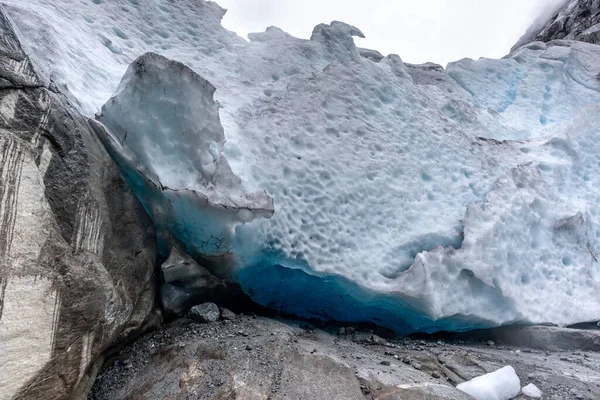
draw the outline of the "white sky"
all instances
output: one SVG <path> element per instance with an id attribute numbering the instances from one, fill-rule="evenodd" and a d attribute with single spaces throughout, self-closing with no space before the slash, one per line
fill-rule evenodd
<path id="1" fill-rule="evenodd" d="M 215 0 L 228 11 L 223 22 L 224 26 L 245 38 L 249 32 L 262 32 L 268 26 L 276 26 L 297 37 L 309 38 L 313 28 L 317 23 L 339 20 L 356 26 L 365 34 L 366 39 L 355 38 L 357 45 L 378 50 L 384 54 L 397 53 L 405 62 L 416 63 L 431 61 L 445 66 L 447 62 L 467 57 L 476 59 L 480 57 L 500 58 L 508 53 L 510 49 L 538 15 L 548 8 L 553 8 L 558 0 L 340 0 Z"/>

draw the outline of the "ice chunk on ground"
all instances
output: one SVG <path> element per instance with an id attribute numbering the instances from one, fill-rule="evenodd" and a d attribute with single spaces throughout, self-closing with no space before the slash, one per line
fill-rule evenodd
<path id="1" fill-rule="evenodd" d="M 531 383 L 522 388 L 522 393 L 526 396 L 532 398 L 542 398 L 542 391 L 533 384 Z"/>
<path id="2" fill-rule="evenodd" d="M 518 396 L 521 390 L 520 380 L 512 366 L 506 366 L 498 370 L 475 378 L 469 381 L 457 385 L 458 389 L 472 396 L 478 400 L 508 400 Z"/>

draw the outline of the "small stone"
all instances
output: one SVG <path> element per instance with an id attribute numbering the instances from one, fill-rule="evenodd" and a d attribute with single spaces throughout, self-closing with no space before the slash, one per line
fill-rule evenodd
<path id="1" fill-rule="evenodd" d="M 486 342 L 487 346 L 492 347 L 495 345 L 494 341 L 490 340 Z"/>
<path id="2" fill-rule="evenodd" d="M 411 360 L 410 359 L 405 357 L 405 358 L 402 359 L 402 362 L 405 364 L 410 364 L 411 362 Z"/>
<path id="3" fill-rule="evenodd" d="M 386 351 L 383 353 L 387 356 L 393 356 L 396 355 L 392 352 Z"/>
<path id="4" fill-rule="evenodd" d="M 381 361 L 380 364 L 385 366 L 389 366 L 392 364 L 388 361 Z"/>
<path id="5" fill-rule="evenodd" d="M 435 377 L 436 379 L 441 377 L 440 373 L 436 371 L 433 371 L 431 374 L 431 375 L 434 379 Z"/>
<path id="6" fill-rule="evenodd" d="M 213 303 L 204 303 L 199 305 L 192 307 L 189 313 L 189 317 L 195 321 L 204 323 L 215 322 L 219 319 L 220 313 L 217 305 Z"/>
<path id="7" fill-rule="evenodd" d="M 423 369 L 422 368 L 421 364 L 417 362 L 413 362 L 412 365 L 415 369 L 419 370 Z"/>
<path id="8" fill-rule="evenodd" d="M 376 335 L 372 335 L 371 338 L 371 342 L 376 344 L 383 345 L 385 346 L 387 343 L 384 339 Z"/>
<path id="9" fill-rule="evenodd" d="M 220 316 L 221 314 L 221 319 L 226 320 L 233 320 L 236 318 L 236 314 L 229 310 L 225 308 L 222 308 L 221 311 Z"/>
<path id="10" fill-rule="evenodd" d="M 337 334 L 340 336 L 344 336 L 346 333 L 346 328 L 342 327 L 338 329 Z"/>
<path id="11" fill-rule="evenodd" d="M 247 344 L 245 349 L 248 351 L 251 351 L 252 350 L 252 346 L 248 345 Z"/>
<path id="12" fill-rule="evenodd" d="M 598 321 L 596 325 L 599 329 L 600 327 L 600 321 Z"/>

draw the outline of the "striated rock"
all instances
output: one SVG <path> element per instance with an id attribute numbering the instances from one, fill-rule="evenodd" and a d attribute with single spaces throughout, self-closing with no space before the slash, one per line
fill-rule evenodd
<path id="1" fill-rule="evenodd" d="M 91 385 L 108 349 L 122 342 L 155 321 L 151 314 L 155 302 L 154 267 L 157 253 L 154 227 L 144 210 L 123 180 L 119 172 L 86 121 L 52 83 L 41 74 L 22 48 L 18 35 L 8 17 L 0 9 L 0 187 L 0 399 L 40 399 L 81 398 Z"/>

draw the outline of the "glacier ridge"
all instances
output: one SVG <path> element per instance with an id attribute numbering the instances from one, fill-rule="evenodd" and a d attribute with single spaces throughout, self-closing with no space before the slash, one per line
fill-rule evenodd
<path id="1" fill-rule="evenodd" d="M 308 317 L 378 323 L 402 331 L 451 329 L 457 330 L 519 322 L 568 324 L 600 318 L 598 246 L 600 231 L 598 212 L 600 83 L 600 45 L 561 40 L 528 43 L 500 60 L 460 60 L 447 66 L 405 64 L 397 54 L 381 58 L 355 46 L 352 37 L 363 35 L 357 28 L 340 22 L 317 25 L 310 40 L 297 39 L 273 26 L 244 40 L 220 26 L 225 11 L 211 1 L 80 1 L 54 0 L 35 5 L 6 0 L 7 9 L 36 59 L 58 86 L 66 88 L 89 117 L 103 107 L 96 129 L 158 227 L 185 244 L 194 256 L 233 256 L 231 274 L 256 301 L 281 311 Z M 141 61 L 155 77 L 132 74 Z M 185 64 L 174 63 L 146 52 L 153 52 Z"/>

